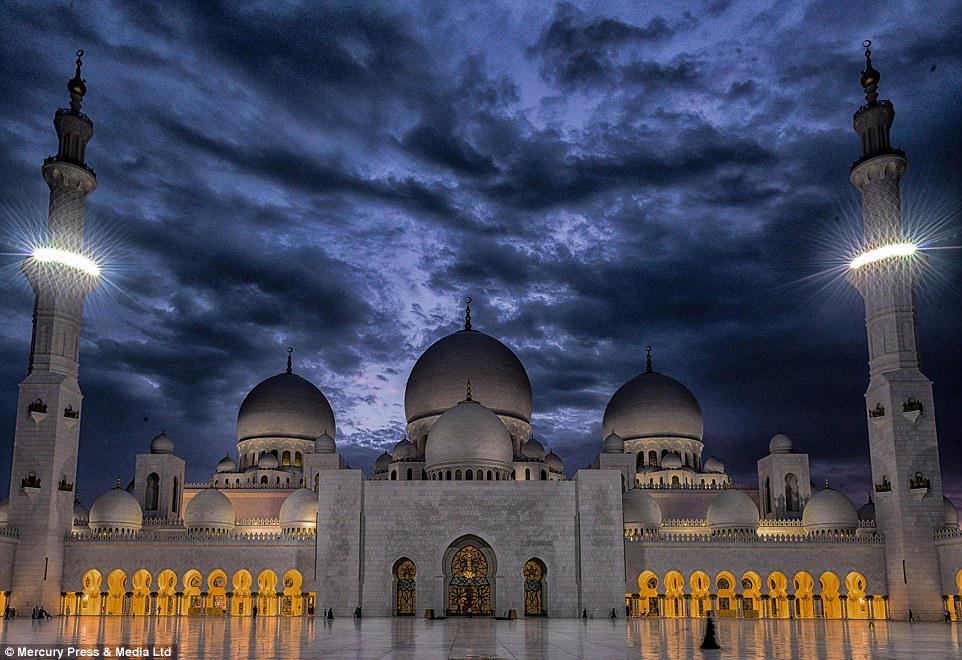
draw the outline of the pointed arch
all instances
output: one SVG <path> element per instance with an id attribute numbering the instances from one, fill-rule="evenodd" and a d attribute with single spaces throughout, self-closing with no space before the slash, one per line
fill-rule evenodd
<path id="1" fill-rule="evenodd" d="M 176 606 L 177 576 L 175 572 L 169 569 L 164 569 L 158 574 L 157 581 L 157 599 L 156 614 L 163 616 L 172 616 L 176 614 Z"/>
<path id="2" fill-rule="evenodd" d="M 847 618 L 852 619 L 869 619 L 869 609 L 867 592 L 867 581 L 863 574 L 854 570 L 848 574 L 845 579 L 845 584 L 847 599 Z"/>
<path id="3" fill-rule="evenodd" d="M 276 573 L 268 569 L 261 572 L 258 576 L 258 592 L 257 605 L 259 614 L 265 616 L 277 616 L 277 594 L 276 592 L 278 580 Z"/>
<path id="4" fill-rule="evenodd" d="M 394 600 L 393 612 L 395 616 L 415 616 L 417 611 L 417 568 L 413 560 L 406 557 L 402 557 L 395 562 L 392 570 L 393 578 L 393 588 Z"/>
<path id="5" fill-rule="evenodd" d="M 821 603 L 822 601 L 823 618 L 828 619 L 842 619 L 842 612 L 840 598 L 840 581 L 837 575 L 832 572 L 824 572 L 819 579 Z"/>
<path id="6" fill-rule="evenodd" d="M 795 598 L 795 613 L 798 618 L 810 619 L 815 618 L 814 595 L 814 578 L 807 572 L 802 571 L 795 574 L 793 579 L 793 583 Z"/>
<path id="7" fill-rule="evenodd" d="M 233 574 L 231 581 L 234 595 L 232 601 L 231 607 L 233 616 L 250 616 L 252 612 L 252 600 L 251 591 L 253 583 L 253 578 L 250 572 L 245 569 L 240 569 Z"/>
<path id="8" fill-rule="evenodd" d="M 524 579 L 524 610 L 525 616 L 543 616 L 547 613 L 546 606 L 547 601 L 546 591 L 547 568 L 542 560 L 535 556 L 526 561 L 522 568 L 522 575 Z"/>
<path id="9" fill-rule="evenodd" d="M 774 571 L 769 576 L 767 581 L 769 600 L 769 616 L 772 618 L 789 618 L 790 614 L 788 606 L 787 590 L 788 584 L 787 577 L 779 571 Z"/>
<path id="10" fill-rule="evenodd" d="M 207 591 L 208 595 L 206 605 L 209 614 L 227 614 L 227 600 L 226 596 L 228 583 L 228 578 L 226 572 L 220 569 L 215 569 L 207 576 Z"/>
<path id="11" fill-rule="evenodd" d="M 657 574 L 650 570 L 646 570 L 641 573 L 638 578 L 638 601 L 636 611 L 631 612 L 633 615 L 642 616 L 658 616 L 660 613 L 659 609 L 658 592 L 659 580 Z"/>
<path id="12" fill-rule="evenodd" d="M 85 615 L 101 615 L 101 590 L 103 579 L 101 573 L 95 569 L 89 569 L 84 574 L 82 578 L 82 594 L 78 614 Z"/>
<path id="13" fill-rule="evenodd" d="M 197 615 L 202 613 L 203 605 L 201 597 L 201 591 L 202 577 L 199 571 L 195 569 L 191 569 L 184 574 L 183 578 L 181 615 Z"/>
<path id="14" fill-rule="evenodd" d="M 105 613 L 109 615 L 124 615 L 124 600 L 125 600 L 127 577 L 125 572 L 120 569 L 116 569 L 107 575 L 107 600 Z"/>
<path id="15" fill-rule="evenodd" d="M 761 594 L 762 580 L 758 573 L 751 571 L 746 571 L 741 578 L 741 587 L 743 614 L 743 618 L 761 618 Z"/>
<path id="16" fill-rule="evenodd" d="M 131 597 L 131 608 L 130 615 L 143 616 L 151 614 L 150 609 L 150 597 L 152 582 L 152 576 L 146 569 L 140 569 L 133 574 L 131 581 L 132 592 Z"/>
<path id="17" fill-rule="evenodd" d="M 733 618 L 737 616 L 737 600 L 735 592 L 737 581 L 734 575 L 729 571 L 721 571 L 715 577 L 715 588 L 717 600 L 717 616 L 724 618 Z"/>
<path id="18" fill-rule="evenodd" d="M 711 581 L 708 575 L 703 571 L 694 571 L 689 578 L 689 584 L 691 591 L 690 607 L 689 616 L 695 618 L 699 618 L 707 616 L 708 612 L 711 608 L 710 601 L 710 591 Z"/>
<path id="19" fill-rule="evenodd" d="M 666 573 L 664 580 L 665 588 L 665 611 L 664 615 L 668 617 L 681 617 L 685 616 L 684 603 L 684 593 L 685 581 L 683 576 L 680 572 L 672 570 Z"/>
<path id="20" fill-rule="evenodd" d="M 450 544 L 444 554 L 443 565 L 445 580 L 447 611 L 449 615 L 491 615 L 495 609 L 495 583 L 493 579 L 497 572 L 496 557 L 489 543 L 474 535 L 465 535 Z"/>

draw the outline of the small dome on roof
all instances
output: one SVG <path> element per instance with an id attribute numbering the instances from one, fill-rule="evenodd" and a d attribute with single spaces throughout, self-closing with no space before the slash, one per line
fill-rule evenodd
<path id="1" fill-rule="evenodd" d="M 563 463 L 560 457 L 552 451 L 545 456 L 545 462 L 551 471 L 564 474 L 564 468 Z"/>
<path id="2" fill-rule="evenodd" d="M 844 531 L 856 531 L 859 524 L 859 517 L 853 504 L 846 496 L 839 492 L 827 487 L 813 494 L 805 506 L 802 513 L 802 524 L 807 532 Z"/>
<path id="3" fill-rule="evenodd" d="M 264 453 L 258 460 L 257 467 L 261 469 L 277 469 L 279 466 L 279 462 L 276 456 L 271 453 Z"/>
<path id="4" fill-rule="evenodd" d="M 712 458 L 707 459 L 703 465 L 704 471 L 710 473 L 725 473 L 725 467 L 723 463 L 715 457 L 710 457 Z"/>
<path id="5" fill-rule="evenodd" d="M 150 451 L 153 454 L 172 454 L 174 451 L 174 442 L 163 431 L 151 440 Z"/>
<path id="6" fill-rule="evenodd" d="M 198 493 L 188 502 L 184 516 L 185 526 L 189 529 L 227 531 L 233 528 L 235 524 L 235 514 L 233 505 L 228 497 L 215 488 L 206 488 Z"/>
<path id="7" fill-rule="evenodd" d="M 659 528 L 662 523 L 662 513 L 659 505 L 652 495 L 642 489 L 630 489 L 623 494 L 623 512 L 625 524 L 636 524 L 642 528 L 651 529 Z"/>
<path id="8" fill-rule="evenodd" d="M 336 443 L 333 437 L 326 432 L 316 438 L 314 449 L 315 453 L 324 454 L 331 454 L 336 452 Z"/>
<path id="9" fill-rule="evenodd" d="M 216 469 L 217 473 L 233 472 L 237 472 L 237 464 L 230 456 L 226 456 L 218 462 Z"/>
<path id="10" fill-rule="evenodd" d="M 312 529 L 316 528 L 318 509 L 318 494 L 309 489 L 301 488 L 292 492 L 284 501 L 281 507 L 279 517 L 282 529 Z"/>
<path id="11" fill-rule="evenodd" d="M 402 438 L 398 443 L 396 443 L 391 453 L 394 459 L 400 461 L 413 461 L 417 459 L 418 453 L 415 445 L 406 438 Z"/>
<path id="12" fill-rule="evenodd" d="M 89 526 L 95 530 L 114 530 L 137 531 L 141 529 L 143 518 L 143 513 L 140 505 L 135 497 L 118 486 L 103 494 L 94 501 L 89 513 Z"/>
<path id="13" fill-rule="evenodd" d="M 945 526 L 959 528 L 959 514 L 953 502 L 943 495 L 944 511 L 944 522 Z"/>
<path id="14" fill-rule="evenodd" d="M 666 469 L 678 469 L 682 468 L 683 464 L 682 460 L 678 453 L 671 452 L 662 457 L 662 467 Z"/>
<path id="15" fill-rule="evenodd" d="M 425 449 L 425 460 L 428 467 L 457 466 L 487 466 L 510 469 L 513 461 L 513 445 L 507 429 L 498 415 L 476 401 L 465 400 L 440 415 L 429 432 Z"/>
<path id="16" fill-rule="evenodd" d="M 527 440 L 521 448 L 521 452 L 525 457 L 536 460 L 543 461 L 545 457 L 545 450 L 543 445 L 533 437 Z"/>
<path id="17" fill-rule="evenodd" d="M 376 473 L 380 472 L 384 472 L 388 470 L 393 460 L 392 455 L 386 452 L 381 453 L 375 461 L 375 465 L 374 469 Z"/>
<path id="18" fill-rule="evenodd" d="M 603 440 L 602 451 L 605 453 L 624 453 L 624 441 L 620 436 L 615 433 L 611 433 Z"/>
<path id="19" fill-rule="evenodd" d="M 712 531 L 752 531 L 757 530 L 759 522 L 759 513 L 756 504 L 747 494 L 735 489 L 726 489 L 710 503 L 707 514 L 708 523 Z"/>
<path id="20" fill-rule="evenodd" d="M 769 444 L 769 448 L 770 454 L 791 453 L 793 445 L 792 439 L 787 434 L 779 433 L 772 437 Z"/>

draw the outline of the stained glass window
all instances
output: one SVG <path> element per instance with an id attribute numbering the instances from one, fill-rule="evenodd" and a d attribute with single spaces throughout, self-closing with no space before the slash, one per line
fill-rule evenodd
<path id="1" fill-rule="evenodd" d="M 483 553 L 476 547 L 468 545 L 455 552 L 451 565 L 452 576 L 449 587 L 448 609 L 450 614 L 470 615 L 491 613 L 491 602 L 490 585 L 487 578 L 488 568 L 487 560 Z"/>
<path id="2" fill-rule="evenodd" d="M 396 582 L 396 614 L 399 616 L 410 616 L 416 614 L 416 566 L 410 559 L 403 559 L 397 566 L 395 570 Z"/>
<path id="3" fill-rule="evenodd" d="M 530 559 L 524 565 L 522 570 L 524 579 L 524 610 L 526 615 L 539 615 L 544 613 L 543 591 L 543 581 L 545 572 L 543 564 L 538 559 Z"/>

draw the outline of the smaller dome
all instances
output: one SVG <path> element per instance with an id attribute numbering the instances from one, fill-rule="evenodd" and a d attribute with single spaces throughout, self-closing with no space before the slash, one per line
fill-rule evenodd
<path id="1" fill-rule="evenodd" d="M 759 522 L 759 513 L 755 502 L 743 492 L 735 489 L 727 489 L 718 496 L 710 503 L 707 514 L 709 526 L 713 532 L 726 530 L 739 531 L 757 530 Z"/>
<path id="2" fill-rule="evenodd" d="M 413 461 L 417 459 L 418 453 L 415 445 L 406 438 L 402 438 L 398 443 L 396 443 L 391 453 L 394 459 L 400 461 Z"/>
<path id="3" fill-rule="evenodd" d="M 875 506 L 873 501 L 870 499 L 858 509 L 857 513 L 859 520 L 868 520 L 875 521 Z"/>
<path id="4" fill-rule="evenodd" d="M 813 494 L 805 506 L 802 513 L 802 524 L 807 532 L 812 533 L 827 531 L 855 531 L 859 524 L 859 517 L 853 504 L 846 496 L 839 492 L 827 487 Z"/>
<path id="5" fill-rule="evenodd" d="M 151 440 L 150 451 L 153 454 L 172 454 L 174 451 L 174 443 L 163 431 Z"/>
<path id="6" fill-rule="evenodd" d="M 9 501 L 5 499 L 0 502 L 0 528 L 6 527 L 9 522 Z"/>
<path id="7" fill-rule="evenodd" d="M 624 453 L 624 441 L 620 436 L 615 433 L 611 433 L 604 439 L 602 449 L 603 453 Z"/>
<path id="8" fill-rule="evenodd" d="M 216 473 L 237 472 L 237 466 L 234 460 L 228 456 L 226 456 L 220 460 L 217 465 Z"/>
<path id="9" fill-rule="evenodd" d="M 471 400 L 465 400 L 440 415 L 429 432 L 425 449 L 425 459 L 428 467 L 457 466 L 495 466 L 508 470 L 513 462 L 513 446 L 508 430 L 496 414 L 478 402 Z"/>
<path id="10" fill-rule="evenodd" d="M 672 452 L 665 455 L 662 459 L 662 467 L 665 469 L 678 469 L 682 468 L 683 463 L 681 458 L 678 453 Z"/>
<path id="11" fill-rule="evenodd" d="M 336 442 L 332 436 L 325 432 L 317 438 L 316 437 L 314 449 L 315 453 L 324 454 L 332 454 L 336 452 Z"/>
<path id="12" fill-rule="evenodd" d="M 277 469 L 279 466 L 279 462 L 276 456 L 271 453 L 264 453 L 258 460 L 257 467 L 261 469 Z"/>
<path id="13" fill-rule="evenodd" d="M 662 523 L 662 513 L 659 505 L 652 495 L 642 489 L 633 489 L 623 493 L 623 512 L 625 524 L 634 524 L 647 529 L 658 529 Z"/>
<path id="14" fill-rule="evenodd" d="M 281 507 L 279 517 L 282 529 L 311 529 L 316 528 L 318 509 L 318 494 L 309 489 L 301 488 L 292 492 L 284 501 Z"/>
<path id="15" fill-rule="evenodd" d="M 715 457 L 710 457 L 712 458 L 707 459 L 703 465 L 704 471 L 710 473 L 725 473 L 725 467 L 723 463 Z"/>
<path id="16" fill-rule="evenodd" d="M 944 513 L 944 526 L 958 528 L 959 526 L 959 514 L 953 502 L 943 495 Z"/>
<path id="17" fill-rule="evenodd" d="M 115 486 L 115 488 L 103 494 L 94 501 L 89 513 L 89 526 L 95 530 L 114 530 L 137 531 L 142 527 L 143 513 L 141 507 L 136 498 L 125 490 Z"/>
<path id="18" fill-rule="evenodd" d="M 532 436 L 521 448 L 521 452 L 526 458 L 543 461 L 545 457 L 545 450 L 543 445 Z"/>
<path id="19" fill-rule="evenodd" d="M 184 516 L 185 526 L 189 529 L 194 529 L 226 531 L 234 527 L 235 523 L 235 514 L 233 505 L 228 497 L 215 488 L 208 488 L 201 491 L 189 501 Z"/>
<path id="20" fill-rule="evenodd" d="M 792 439 L 787 434 L 778 433 L 771 438 L 769 445 L 769 450 L 770 454 L 791 453 L 793 445 Z"/>
<path id="21" fill-rule="evenodd" d="M 560 457 L 552 451 L 545 456 L 545 462 L 551 471 L 564 474 L 564 468 L 563 463 Z"/>
<path id="22" fill-rule="evenodd" d="M 392 455 L 384 451 L 381 455 L 379 455 L 375 461 L 375 469 L 374 467 L 376 473 L 385 472 L 389 469 L 391 464 L 393 460 Z"/>

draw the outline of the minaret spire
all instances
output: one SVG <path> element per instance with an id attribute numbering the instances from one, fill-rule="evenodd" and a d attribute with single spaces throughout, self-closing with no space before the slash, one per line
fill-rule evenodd
<path id="1" fill-rule="evenodd" d="M 471 314 L 471 310 L 470 305 L 473 299 L 469 296 L 464 299 L 465 305 L 465 317 L 464 330 L 472 330 Z"/>
<path id="2" fill-rule="evenodd" d="M 74 78 L 68 81 L 67 88 L 70 95 L 70 108 L 73 113 L 79 114 L 83 98 L 86 93 L 85 81 L 81 76 L 82 58 L 85 52 L 81 49 L 76 52 L 77 58 L 75 63 L 76 69 Z"/>
<path id="3" fill-rule="evenodd" d="M 653 373 L 652 356 L 652 348 L 650 345 L 646 347 L 646 373 Z"/>
<path id="4" fill-rule="evenodd" d="M 932 539 L 943 521 L 941 474 L 931 381 L 920 371 L 917 343 L 914 288 L 922 271 L 922 257 L 911 254 L 851 262 L 849 280 L 863 296 L 869 359 L 869 382 L 865 395 L 872 474 L 876 493 L 876 518 L 884 539 L 890 617 L 903 620 L 911 610 L 920 618 L 934 620 L 941 618 L 943 607 L 939 559 Z M 889 133 L 896 113 L 891 101 L 878 98 L 877 88 L 880 75 L 871 62 L 870 42 L 865 41 L 865 65 L 860 80 L 867 102 L 854 113 L 853 128 L 861 139 L 862 157 L 851 166 L 850 181 L 861 193 L 863 220 L 863 254 L 894 246 L 911 244 L 903 234 L 900 200 L 900 180 L 908 165 L 904 152 L 891 147 Z"/>
<path id="5" fill-rule="evenodd" d="M 287 362 L 286 373 L 291 374 L 292 372 L 292 357 L 293 347 L 288 347 L 287 352 L 288 353 L 287 358 Z"/>

